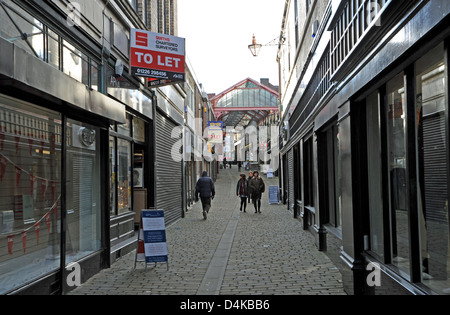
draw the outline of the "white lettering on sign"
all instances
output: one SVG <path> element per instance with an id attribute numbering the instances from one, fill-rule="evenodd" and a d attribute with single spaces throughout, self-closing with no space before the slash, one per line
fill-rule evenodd
<path id="1" fill-rule="evenodd" d="M 159 54 L 157 59 L 158 59 L 157 63 L 161 66 L 172 67 L 178 68 L 179 66 L 179 62 L 182 60 L 179 58 L 170 57 L 166 56 L 167 57 L 163 58 Z"/>
<path id="2" fill-rule="evenodd" d="M 179 37 L 151 32 L 143 30 L 130 29 L 130 69 L 133 75 L 146 77 L 152 79 L 159 79 L 170 80 L 170 82 L 180 81 L 184 81 L 185 65 L 185 39 Z"/>
<path id="3" fill-rule="evenodd" d="M 148 64 L 151 64 L 153 62 L 153 58 L 151 54 L 145 54 L 141 52 L 135 52 L 136 56 L 137 56 L 137 60 L 139 63 L 144 62 Z M 143 55 L 143 59 L 142 61 L 142 57 Z"/>

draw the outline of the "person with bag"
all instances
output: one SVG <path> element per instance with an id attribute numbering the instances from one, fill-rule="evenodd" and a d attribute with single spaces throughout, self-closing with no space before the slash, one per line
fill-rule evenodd
<path id="1" fill-rule="evenodd" d="M 211 206 L 211 200 L 214 199 L 215 193 L 215 188 L 213 180 L 208 176 L 206 171 L 203 171 L 202 176 L 196 183 L 195 192 L 195 201 L 197 202 L 199 199 L 199 194 L 201 199 L 203 212 L 203 216 L 206 221 L 207 215 Z"/>
<path id="2" fill-rule="evenodd" d="M 241 199 L 240 207 L 240 211 L 242 211 L 242 207 L 244 208 L 244 212 L 246 212 L 247 199 L 248 193 L 248 182 L 247 182 L 245 174 L 240 174 L 240 178 L 238 182 L 237 181 L 236 191 L 236 195 L 240 197 Z"/>
<path id="3" fill-rule="evenodd" d="M 250 180 L 249 185 L 249 189 L 251 193 L 251 197 L 254 205 L 255 211 L 255 213 L 261 213 L 260 209 L 261 207 L 261 200 L 262 194 L 265 190 L 265 186 L 264 182 L 260 176 L 259 178 L 259 172 L 254 170 L 253 174 L 253 178 Z"/>

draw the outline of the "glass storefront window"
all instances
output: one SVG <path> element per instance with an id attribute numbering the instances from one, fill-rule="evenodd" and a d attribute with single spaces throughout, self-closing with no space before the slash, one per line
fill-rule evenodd
<path id="1" fill-rule="evenodd" d="M 367 137 L 368 175 L 368 188 L 370 227 L 370 246 L 371 251 L 384 258 L 384 242 L 383 219 L 382 185 L 382 167 L 380 123 L 380 113 L 379 94 L 377 90 L 366 98 L 366 106 Z"/>
<path id="2" fill-rule="evenodd" d="M 68 120 L 66 137 L 67 141 L 67 149 L 66 188 L 68 193 L 66 197 L 67 211 L 66 264 L 77 260 L 95 251 L 100 249 L 101 243 L 101 202 L 100 197 L 101 193 L 100 189 L 101 185 L 100 180 L 100 132 L 99 128 L 83 123 L 76 121 Z"/>
<path id="3" fill-rule="evenodd" d="M 0 96 L 0 294 L 3 294 L 58 269 L 60 265 L 60 215 L 61 185 L 60 179 L 61 169 L 61 118 L 58 113 L 31 105 L 21 103 L 9 98 Z"/>
<path id="4" fill-rule="evenodd" d="M 419 186 L 419 221 L 422 270 L 422 279 L 425 284 L 440 294 L 450 293 L 450 240 L 448 212 L 448 166 L 449 154 L 447 145 L 448 133 L 448 122 L 446 122 L 448 107 L 446 100 L 447 83 L 445 81 L 445 66 L 443 58 L 444 52 L 443 43 L 428 52 L 415 63 L 416 83 L 417 137 L 418 142 Z"/>
<path id="5" fill-rule="evenodd" d="M 404 73 L 401 72 L 388 82 L 386 87 L 387 93 L 388 119 L 388 128 L 389 172 L 391 186 L 391 206 L 392 250 L 392 263 L 408 275 L 410 274 L 410 261 L 408 215 L 407 167 L 406 154 L 407 149 L 406 142 L 406 122 L 407 118 L 405 90 Z"/>
<path id="6" fill-rule="evenodd" d="M 115 137 L 110 136 L 109 139 L 109 161 L 110 177 L 111 175 L 110 182 L 110 215 L 115 215 L 116 213 L 116 186 L 117 188 L 116 181 L 116 154 Z"/>
<path id="7" fill-rule="evenodd" d="M 117 138 L 117 154 L 118 152 L 117 161 L 117 177 L 118 199 L 118 214 L 125 213 L 123 212 L 131 211 L 131 173 L 132 163 L 131 146 L 131 142 L 123 139 Z"/>

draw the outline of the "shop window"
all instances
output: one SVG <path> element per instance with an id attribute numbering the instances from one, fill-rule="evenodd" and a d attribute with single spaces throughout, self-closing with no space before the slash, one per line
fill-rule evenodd
<path id="1" fill-rule="evenodd" d="M 370 247 L 372 252 L 376 253 L 379 257 L 384 257 L 384 245 L 383 212 L 382 185 L 382 165 L 380 123 L 380 115 L 379 92 L 377 90 L 366 98 L 366 116 L 367 142 L 368 184 L 368 197 L 370 228 Z"/>
<path id="2" fill-rule="evenodd" d="M 117 141 L 117 183 L 118 197 L 117 195 L 118 203 L 118 214 L 125 213 L 123 212 L 131 211 L 131 166 L 132 168 L 131 159 L 132 158 L 131 151 L 131 143 L 130 141 L 118 138 Z"/>
<path id="3" fill-rule="evenodd" d="M 388 143 L 389 157 L 388 155 L 389 169 L 391 202 L 392 242 L 392 263 L 409 276 L 410 270 L 409 227 L 408 222 L 409 217 L 408 210 L 407 167 L 407 143 L 406 126 L 407 118 L 405 88 L 405 77 L 403 71 L 388 82 L 386 86 L 387 93 L 388 127 Z"/>
<path id="4" fill-rule="evenodd" d="M 136 198 L 133 199 L 133 190 L 136 197 L 136 190 L 146 188 L 145 184 L 144 169 L 145 165 L 146 137 L 145 135 L 146 125 L 145 121 L 137 117 L 127 114 L 127 123 L 114 125 L 110 129 L 111 134 L 109 142 L 110 165 L 109 165 L 111 177 L 110 192 L 110 215 L 113 216 L 122 214 L 133 210 L 132 205 L 136 206 Z"/>
<path id="5" fill-rule="evenodd" d="M 115 215 L 116 213 L 116 194 L 117 189 L 116 176 L 116 138 L 111 136 L 109 138 L 109 155 L 110 183 L 110 215 Z"/>
<path id="6" fill-rule="evenodd" d="M 61 136 L 62 132 L 61 117 L 58 113 L 19 102 L 10 98 L 0 97 L 0 294 L 4 294 L 60 268 L 60 229 L 59 224 L 61 216 Z"/>
<path id="7" fill-rule="evenodd" d="M 401 72 L 389 81 L 379 91 L 375 91 L 366 98 L 366 108 L 368 180 L 368 198 L 370 229 L 370 251 L 381 257 L 391 257 L 387 261 L 397 267 L 402 275 L 409 278 L 411 271 L 420 275 L 413 281 L 420 281 L 439 294 L 448 294 L 450 290 L 450 244 L 448 198 L 449 155 L 448 140 L 448 115 L 446 71 L 444 46 L 442 42 L 415 62 L 409 78 Z M 407 92 L 414 96 L 412 107 L 414 112 L 408 114 L 406 108 L 405 80 L 415 80 L 414 91 Z M 417 178 L 417 197 L 409 197 L 410 180 Z M 413 153 L 417 164 L 408 167 L 411 159 L 407 155 Z M 413 148 L 407 146 L 408 138 L 417 142 Z M 407 121 L 411 127 L 407 134 Z M 384 98 L 387 104 L 381 103 Z M 417 238 L 417 242 L 410 241 Z"/>
<path id="8" fill-rule="evenodd" d="M 342 224 L 341 222 L 340 191 L 340 179 L 338 158 L 339 154 L 339 145 L 338 141 L 339 137 L 337 125 L 333 125 L 326 133 L 326 155 L 327 171 L 328 180 L 327 178 L 328 204 L 328 223 L 332 225 L 333 227 L 340 228 Z"/>
<path id="9" fill-rule="evenodd" d="M 303 149 L 303 163 L 304 185 L 303 184 L 304 192 L 304 202 L 305 206 L 309 206 L 314 207 L 313 178 L 313 172 L 314 168 L 313 161 L 313 153 L 312 138 L 310 138 L 304 142 Z"/>
<path id="10" fill-rule="evenodd" d="M 101 185 L 100 180 L 100 132 L 99 128 L 86 124 L 77 121 L 69 120 L 67 124 L 67 130 L 66 134 L 67 144 L 67 149 L 66 188 L 68 193 L 66 197 L 67 213 L 66 258 L 66 264 L 77 260 L 101 248 L 101 210 L 100 189 Z"/>
<path id="11" fill-rule="evenodd" d="M 422 279 L 425 284 L 439 293 L 450 293 L 450 248 L 448 210 L 448 173 L 449 149 L 447 145 L 448 135 L 448 124 L 446 120 L 448 108 L 446 101 L 447 84 L 445 80 L 445 66 L 443 58 L 444 52 L 443 43 L 428 52 L 415 63 L 416 85 L 417 135 L 419 182 L 419 222 L 422 269 Z"/>

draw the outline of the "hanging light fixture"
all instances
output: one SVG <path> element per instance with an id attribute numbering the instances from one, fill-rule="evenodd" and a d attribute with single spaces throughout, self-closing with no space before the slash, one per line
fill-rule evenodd
<path id="1" fill-rule="evenodd" d="M 257 43 L 256 40 L 255 36 L 253 33 L 252 44 L 250 45 L 248 45 L 248 47 L 254 57 L 256 57 L 258 54 L 262 46 L 262 45 Z"/>

